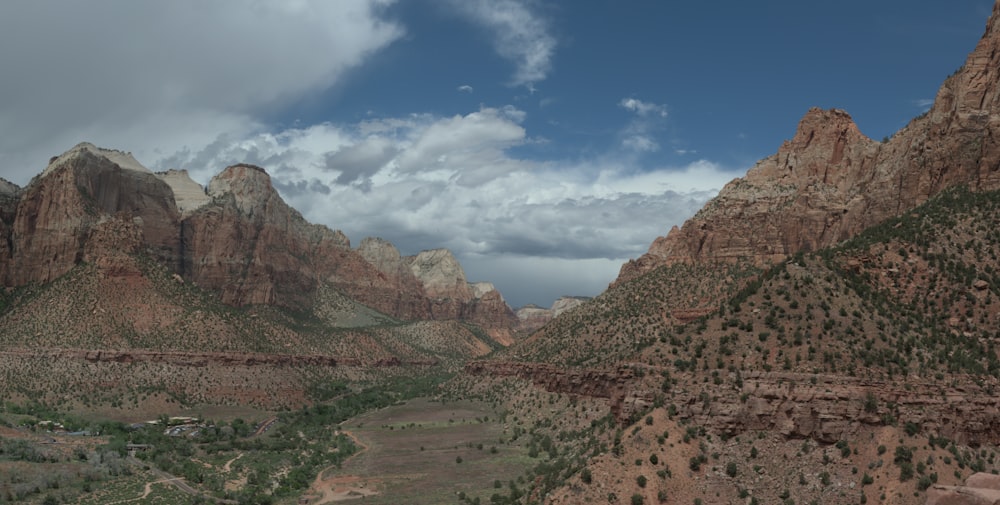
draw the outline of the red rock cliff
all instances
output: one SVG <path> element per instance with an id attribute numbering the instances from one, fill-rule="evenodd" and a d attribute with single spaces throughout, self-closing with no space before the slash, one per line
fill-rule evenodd
<path id="1" fill-rule="evenodd" d="M 930 111 L 912 122 L 885 143 L 878 143 L 862 135 L 846 111 L 811 109 L 801 121 L 793 139 L 784 143 L 775 154 L 757 163 L 744 177 L 731 182 L 693 218 L 653 242 L 647 254 L 622 266 L 618 281 L 629 280 L 660 265 L 681 262 L 730 262 L 742 259 L 765 265 L 799 251 L 810 251 L 837 243 L 877 223 L 908 210 L 948 187 L 965 184 L 976 190 L 1000 189 L 1000 3 L 996 4 L 983 37 L 962 68 L 944 82 Z"/>

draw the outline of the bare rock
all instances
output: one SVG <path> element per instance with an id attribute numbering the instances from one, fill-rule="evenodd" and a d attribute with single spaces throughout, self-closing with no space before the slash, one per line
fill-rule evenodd
<path id="1" fill-rule="evenodd" d="M 935 485 L 927 490 L 927 505 L 995 505 L 1000 504 L 1000 491 L 985 489 L 981 489 L 963 486 L 945 486 Z"/>
<path id="2" fill-rule="evenodd" d="M 983 37 L 962 68 L 944 82 L 929 113 L 914 120 L 883 144 L 862 135 L 846 111 L 811 109 L 803 117 L 793 138 L 781 146 L 776 154 L 758 162 L 744 177 L 734 180 L 690 220 L 654 241 L 645 255 L 622 266 L 618 282 L 632 279 L 661 265 L 690 262 L 719 263 L 746 261 L 765 266 L 800 251 L 811 251 L 840 242 L 866 228 L 911 209 L 946 188 L 965 184 L 975 190 L 1000 189 L 1000 73 L 1000 4 L 996 5 Z"/>
<path id="3" fill-rule="evenodd" d="M 451 252 L 446 249 L 436 249 L 424 251 L 409 259 L 410 268 L 417 279 L 421 281 L 428 296 L 437 299 L 451 299 L 465 301 L 473 299 L 473 295 L 465 276 L 464 270 Z"/>
<path id="4" fill-rule="evenodd" d="M 971 475 L 966 479 L 965 486 L 973 488 L 987 489 L 1000 491 L 1000 475 L 982 472 L 978 472 Z"/>
<path id="5" fill-rule="evenodd" d="M 208 194 L 206 189 L 190 178 L 189 173 L 185 170 L 167 170 L 169 171 L 157 173 L 157 177 L 162 180 L 170 186 L 174 194 L 175 201 L 179 211 L 184 218 L 189 215 L 194 211 L 210 202 L 212 198 Z"/>
<path id="6" fill-rule="evenodd" d="M 583 297 L 577 297 L 565 296 L 557 299 L 549 309 L 542 308 L 535 305 L 528 305 L 517 310 L 516 313 L 518 320 L 518 331 L 525 334 L 529 334 L 541 328 L 550 321 L 562 314 L 586 303 L 591 298 Z"/>
<path id="7" fill-rule="evenodd" d="M 81 144 L 54 160 L 43 173 L 19 193 L 7 232 L 14 254 L 0 264 L 0 276 L 6 285 L 21 285 L 31 282 L 48 282 L 66 273 L 83 259 L 85 243 L 93 227 L 109 216 L 124 212 L 139 220 L 146 247 L 156 257 L 171 267 L 177 264 L 180 252 L 178 229 L 179 217 L 170 188 L 125 153 L 95 148 L 89 144 Z"/>

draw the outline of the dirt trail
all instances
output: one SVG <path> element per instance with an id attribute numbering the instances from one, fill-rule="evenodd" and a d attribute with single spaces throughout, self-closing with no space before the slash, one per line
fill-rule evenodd
<path id="1" fill-rule="evenodd" d="M 318 505 L 361 498 L 379 494 L 376 490 L 368 486 L 376 482 L 372 479 L 364 479 L 356 475 L 335 476 L 324 481 L 323 476 L 327 471 L 336 467 L 336 465 L 332 465 L 320 471 L 309 490 L 304 496 L 319 497 L 318 501 L 313 504 Z M 342 466 L 361 454 L 368 450 L 368 446 L 360 441 L 352 432 L 344 430 L 343 433 L 349 437 L 360 450 L 353 454 L 342 462 Z"/>
<path id="2" fill-rule="evenodd" d="M 230 460 L 226 462 L 222 469 L 223 469 L 223 471 L 227 473 L 231 471 L 231 465 L 237 460 L 243 457 L 244 453 L 240 453 L 240 454 Z"/>
<path id="3" fill-rule="evenodd" d="M 144 489 L 143 493 L 139 496 L 135 498 L 115 501 L 113 502 L 108 502 L 108 505 L 116 504 L 121 503 L 125 503 L 142 500 L 148 497 L 148 496 L 152 491 L 152 485 L 160 483 L 167 483 L 175 480 L 179 480 L 181 478 L 176 478 L 172 479 L 163 479 L 146 483 Z"/>

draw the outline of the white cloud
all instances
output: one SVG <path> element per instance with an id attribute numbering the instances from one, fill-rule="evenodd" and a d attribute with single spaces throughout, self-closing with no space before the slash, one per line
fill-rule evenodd
<path id="1" fill-rule="evenodd" d="M 457 91 L 468 93 L 472 93 L 475 89 L 470 85 L 461 85 L 457 87 Z"/>
<path id="2" fill-rule="evenodd" d="M 660 146 L 656 141 L 645 135 L 633 135 L 623 139 L 622 143 L 624 147 L 633 151 L 650 152 L 658 151 Z"/>
<path id="3" fill-rule="evenodd" d="M 449 247 L 470 267 L 471 277 L 504 285 L 504 279 L 551 277 L 553 294 L 595 294 L 611 280 L 620 262 L 643 253 L 653 239 L 695 212 L 727 179 L 725 170 L 706 162 L 641 172 L 617 151 L 587 160 L 541 162 L 512 155 L 516 147 L 546 142 L 525 131 L 526 112 L 512 106 L 490 107 L 449 116 L 423 113 L 323 123 L 276 129 L 264 119 L 290 103 L 343 83 L 348 72 L 402 37 L 404 28 L 381 17 L 390 0 L 300 0 L 293 2 L 179 1 L 154 3 L 117 0 L 87 3 L 39 0 L 0 3 L 0 61 L 5 65 L 0 94 L 9 98 L 0 117 L 0 175 L 22 185 L 43 168 L 46 160 L 82 140 L 133 152 L 139 160 L 154 169 L 187 168 L 202 184 L 227 165 L 239 162 L 264 166 L 284 198 L 312 221 L 343 230 L 357 243 L 366 235 L 382 235 L 410 254 L 426 248 Z M 512 82 L 530 88 L 549 74 L 556 45 L 545 21 L 523 2 L 474 0 L 455 4 L 493 34 L 498 54 L 517 65 Z M 658 146 L 654 133 L 663 107 L 633 99 L 625 108 L 635 113 L 621 138 L 634 139 L 632 149 L 649 151 Z M 589 274 L 572 274 L 574 264 Z"/>
<path id="4" fill-rule="evenodd" d="M 346 232 L 356 245 L 363 237 L 376 234 L 392 241 L 407 255 L 435 247 L 449 247 L 469 270 L 470 279 L 495 281 L 512 304 L 552 302 L 539 296 L 553 297 L 565 294 L 596 295 L 613 279 L 621 262 L 644 253 L 652 240 L 697 211 L 733 174 L 703 159 L 682 167 L 663 167 L 643 172 L 617 155 L 581 162 L 534 161 L 513 156 L 509 148 L 531 141 L 521 125 L 525 113 L 511 107 L 484 108 L 467 114 L 445 117 L 422 114 L 393 118 L 374 118 L 351 124 L 324 124 L 220 142 L 201 152 L 185 152 L 155 164 L 164 169 L 167 162 L 187 168 L 202 182 L 229 164 L 250 161 L 266 168 L 285 199 L 309 219 Z M 550 284 L 532 297 L 512 279 L 530 279 L 533 272 Z M 593 274 L 565 275 L 574 265 Z"/>
<path id="5" fill-rule="evenodd" d="M 492 32 L 495 50 L 503 58 L 514 63 L 516 68 L 511 84 L 517 86 L 526 85 L 530 91 L 534 92 L 534 84 L 545 79 L 550 71 L 557 43 L 555 38 L 549 34 L 547 21 L 532 10 L 521 0 L 452 0 L 450 4 L 461 13 Z"/>
<path id="6" fill-rule="evenodd" d="M 621 145 L 627 150 L 639 153 L 652 153 L 660 150 L 660 144 L 655 140 L 654 135 L 664 122 L 668 115 L 667 106 L 644 101 L 634 98 L 622 98 L 617 105 L 632 112 L 636 115 L 621 132 Z"/>
<path id="7" fill-rule="evenodd" d="M 0 80 L 0 96 L 9 97 L 0 116 L 0 172 L 22 184 L 42 167 L 45 160 L 84 139 L 111 147 L 127 149 L 146 159 L 185 148 L 198 152 L 220 135 L 236 138 L 264 129 L 258 118 L 265 112 L 306 94 L 323 90 L 343 80 L 344 74 L 403 35 L 402 27 L 379 17 L 390 0 L 302 0 L 294 2 L 241 2 L 236 0 L 148 2 L 113 0 L 87 3 L 41 0 L 0 3 L 0 59 L 4 66 L 4 78 Z"/>
<path id="8" fill-rule="evenodd" d="M 623 98 L 619 103 L 620 106 L 641 116 L 658 116 L 662 118 L 667 117 L 668 113 L 667 107 L 663 105 L 647 102 L 633 98 Z"/>

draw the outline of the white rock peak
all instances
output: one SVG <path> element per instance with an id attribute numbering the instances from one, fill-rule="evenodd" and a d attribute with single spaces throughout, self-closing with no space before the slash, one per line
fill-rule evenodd
<path id="1" fill-rule="evenodd" d="M 83 152 L 89 152 L 93 154 L 104 158 L 119 166 L 120 168 L 148 174 L 154 174 L 151 170 L 145 167 L 134 158 L 131 153 L 117 150 L 101 148 L 87 142 L 81 142 L 51 162 L 42 174 L 44 176 L 66 161 L 78 155 Z"/>
<path id="2" fill-rule="evenodd" d="M 174 194 L 176 204 L 182 216 L 185 217 L 189 215 L 199 208 L 211 202 L 212 198 L 208 194 L 203 186 L 192 180 L 186 170 L 172 170 L 164 172 L 160 172 L 156 174 L 158 178 L 170 186 Z"/>

